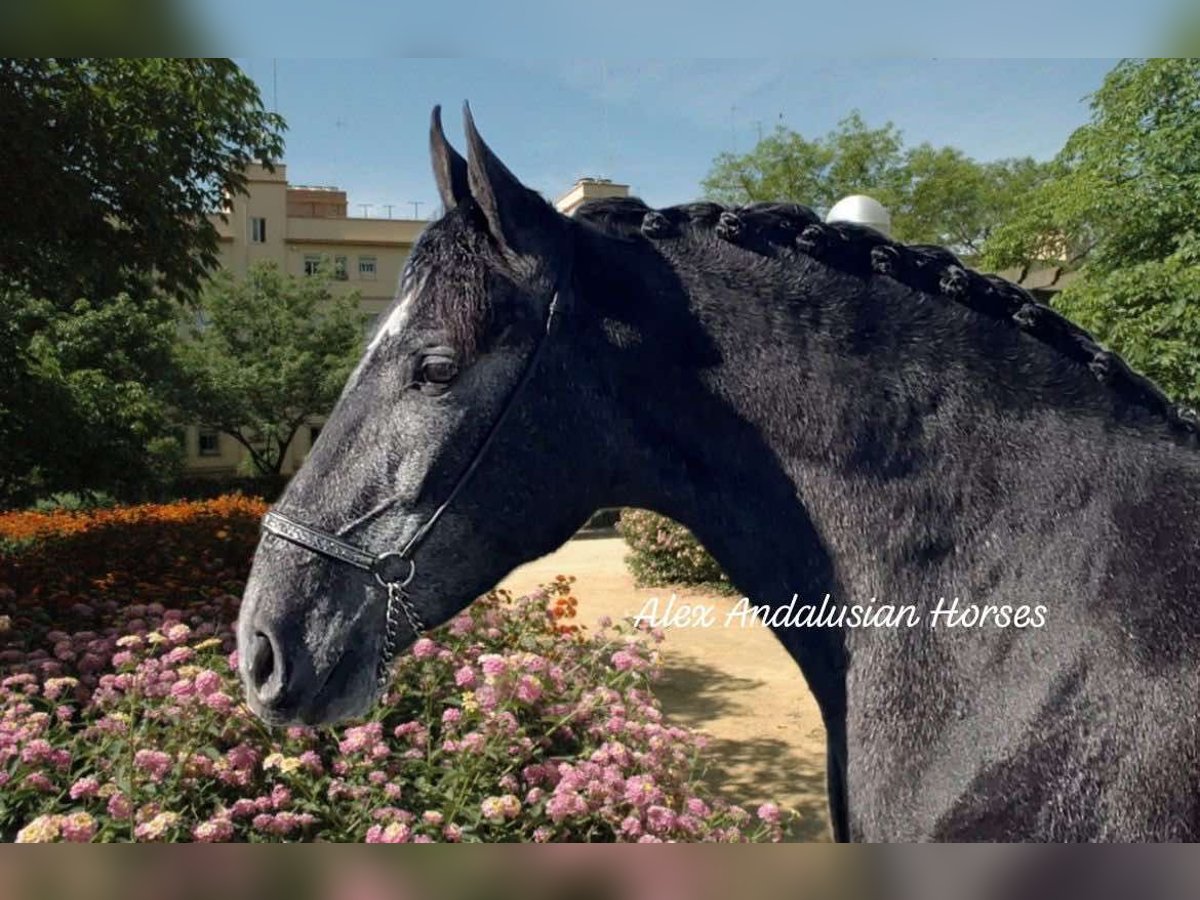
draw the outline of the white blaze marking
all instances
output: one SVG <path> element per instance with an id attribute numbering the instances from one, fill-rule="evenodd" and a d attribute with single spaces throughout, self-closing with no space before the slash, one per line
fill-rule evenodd
<path id="1" fill-rule="evenodd" d="M 386 319 L 379 327 L 366 349 L 360 362 L 349 378 L 345 390 L 352 388 L 357 382 L 363 370 L 380 345 L 388 338 L 398 335 L 406 326 L 411 315 L 413 302 L 416 291 L 412 290 L 403 295 Z"/>

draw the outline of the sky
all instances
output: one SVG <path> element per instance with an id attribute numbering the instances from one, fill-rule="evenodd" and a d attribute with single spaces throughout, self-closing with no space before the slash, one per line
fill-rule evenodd
<path id="1" fill-rule="evenodd" d="M 440 102 L 449 140 L 462 150 L 461 103 L 468 99 L 483 137 L 522 182 L 555 200 L 580 176 L 605 177 L 631 185 L 633 192 L 655 207 L 699 199 L 701 183 L 718 153 L 751 149 L 759 134 L 781 124 L 810 138 L 824 134 L 855 109 L 874 127 L 890 121 L 902 130 L 906 144 L 954 145 L 980 161 L 1024 155 L 1049 160 L 1089 114 L 1086 98 L 1117 60 L 644 60 L 308 59 L 253 57 L 237 61 L 259 85 L 266 107 L 276 109 L 288 120 L 285 161 L 292 184 L 336 185 L 348 191 L 351 215 L 391 216 L 428 218 L 438 204 L 427 152 L 430 109 Z"/>

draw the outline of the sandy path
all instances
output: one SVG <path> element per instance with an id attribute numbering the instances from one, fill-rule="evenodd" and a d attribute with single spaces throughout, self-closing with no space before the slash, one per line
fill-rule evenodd
<path id="1" fill-rule="evenodd" d="M 711 737 L 707 782 L 727 799 L 752 809 L 767 799 L 799 811 L 800 819 L 788 832 L 791 840 L 828 840 L 824 784 L 824 733 L 818 709 L 793 661 L 766 628 L 722 627 L 724 613 L 733 607 L 737 599 L 682 589 L 676 591 L 680 602 L 713 604 L 717 627 L 669 627 L 663 645 L 664 677 L 655 688 L 671 721 L 698 729 Z M 636 588 L 623 560 L 627 548 L 620 538 L 574 539 L 554 553 L 513 571 L 501 586 L 523 593 L 559 574 L 575 575 L 580 624 L 590 624 L 605 614 L 617 618 L 637 614 L 648 598 L 659 596 L 661 612 L 672 590 Z"/>

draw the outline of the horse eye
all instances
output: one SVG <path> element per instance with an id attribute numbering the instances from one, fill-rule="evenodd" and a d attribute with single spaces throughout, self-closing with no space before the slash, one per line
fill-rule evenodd
<path id="1" fill-rule="evenodd" d="M 454 361 L 444 357 L 428 357 L 421 362 L 420 369 L 421 381 L 431 384 L 442 385 L 449 384 L 456 376 L 458 372 L 458 366 Z"/>

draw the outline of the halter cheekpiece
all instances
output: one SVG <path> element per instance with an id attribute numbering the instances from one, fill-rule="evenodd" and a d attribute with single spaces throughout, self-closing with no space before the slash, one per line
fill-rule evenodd
<path id="1" fill-rule="evenodd" d="M 263 531 L 332 560 L 346 564 L 373 576 L 379 585 L 386 589 L 388 595 L 384 639 L 377 671 L 380 692 L 386 687 L 390 665 L 396 651 L 401 616 L 415 640 L 427 628 L 411 601 L 406 589 L 416 576 L 416 563 L 411 554 L 429 534 L 436 523 L 477 469 L 532 375 L 547 343 L 559 310 L 559 291 L 550 300 L 544 331 L 521 376 L 487 435 L 455 485 L 442 503 L 417 530 L 401 550 L 376 553 L 351 543 L 339 536 L 304 524 L 272 509 L 264 516 L 261 525 Z"/>

